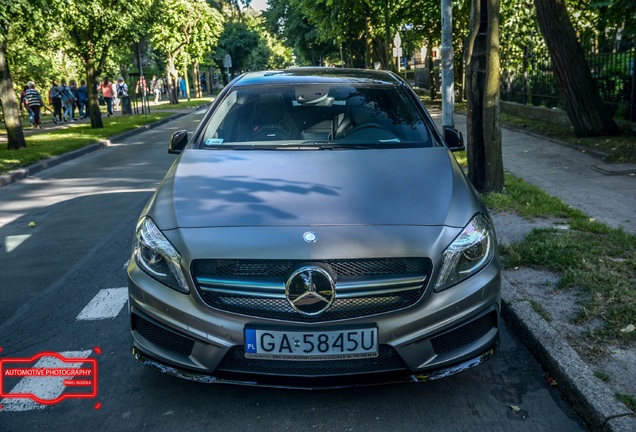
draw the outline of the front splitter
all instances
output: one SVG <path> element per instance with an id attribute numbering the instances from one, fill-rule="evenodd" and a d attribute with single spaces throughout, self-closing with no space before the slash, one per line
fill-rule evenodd
<path id="1" fill-rule="evenodd" d="M 446 367 L 419 374 L 411 374 L 397 379 L 393 377 L 387 381 L 366 383 L 362 382 L 351 385 L 327 385 L 305 386 L 279 385 L 268 383 L 261 383 L 257 381 L 244 380 L 230 380 L 196 372 L 177 368 L 160 362 L 148 356 L 140 351 L 135 347 L 132 348 L 132 356 L 143 364 L 168 375 L 195 382 L 209 384 L 230 384 L 235 385 L 304 390 L 316 390 L 372 386 L 379 385 L 405 383 L 419 383 L 433 381 L 449 377 L 476 367 L 490 359 L 498 351 L 498 342 L 496 344 L 480 355 L 471 359 Z"/>

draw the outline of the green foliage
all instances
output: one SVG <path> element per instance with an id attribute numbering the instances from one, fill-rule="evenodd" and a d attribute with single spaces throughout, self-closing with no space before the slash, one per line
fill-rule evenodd
<path id="1" fill-rule="evenodd" d="M 150 40 L 156 51 L 162 54 L 168 61 L 173 68 L 178 55 L 182 55 L 180 64 L 194 60 L 202 60 L 206 54 L 212 50 L 220 34 L 223 17 L 204 0 L 157 0 L 154 7 L 154 18 L 153 23 L 150 27 Z M 176 70 L 170 72 L 176 77 Z"/>
<path id="2" fill-rule="evenodd" d="M 621 393 L 616 393 L 615 395 L 617 399 L 618 400 L 623 403 L 630 409 L 635 412 L 636 412 L 636 399 L 633 395 Z"/>
<path id="3" fill-rule="evenodd" d="M 227 22 L 224 27 L 224 31 L 219 41 L 219 47 L 224 53 L 228 53 L 232 59 L 232 68 L 236 71 L 241 71 L 247 69 L 247 60 L 251 52 L 259 43 L 260 38 L 258 32 L 252 29 L 242 22 Z"/>

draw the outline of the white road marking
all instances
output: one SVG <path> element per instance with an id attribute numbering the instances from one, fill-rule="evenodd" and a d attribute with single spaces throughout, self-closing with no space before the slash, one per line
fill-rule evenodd
<path id="1" fill-rule="evenodd" d="M 75 320 L 89 320 L 89 321 L 113 318 L 117 316 L 125 304 L 128 298 L 128 294 L 126 286 L 121 288 L 102 289 L 98 293 L 80 313 Z"/>
<path id="2" fill-rule="evenodd" d="M 30 234 L 25 234 L 27 235 L 23 235 L 7 236 L 5 239 L 5 246 L 6 252 L 11 252 L 17 248 L 32 235 Z"/>
<path id="3" fill-rule="evenodd" d="M 36 378 L 22 378 L 11 391 L 10 394 L 32 394 L 44 400 L 51 401 L 61 396 L 65 388 L 64 381 L 71 377 L 38 377 Z M 39 403 L 31 399 L 21 398 L 5 398 L 0 401 L 2 407 L 2 411 L 26 411 L 39 409 L 43 409 L 47 406 Z M 55 357 L 42 357 L 33 366 L 33 368 L 80 368 L 83 363 L 70 363 L 64 362 Z M 85 351 L 72 351 L 59 353 L 66 358 L 88 358 L 92 351 L 88 350 Z"/>

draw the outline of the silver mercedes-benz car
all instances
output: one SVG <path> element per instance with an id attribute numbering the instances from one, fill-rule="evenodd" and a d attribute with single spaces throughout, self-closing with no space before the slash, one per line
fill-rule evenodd
<path id="1" fill-rule="evenodd" d="M 464 149 L 462 134 L 451 128 L 440 134 L 414 91 L 396 74 L 380 71 L 327 68 L 303 68 L 245 74 L 232 81 L 220 94 L 193 135 L 180 130 L 172 136 L 168 152 L 180 154 L 138 219 L 129 268 L 129 304 L 133 356 L 143 363 L 170 374 L 196 381 L 305 388 L 321 388 L 436 379 L 475 367 L 492 356 L 497 349 L 500 308 L 500 267 L 495 232 L 488 212 L 451 152 Z"/>

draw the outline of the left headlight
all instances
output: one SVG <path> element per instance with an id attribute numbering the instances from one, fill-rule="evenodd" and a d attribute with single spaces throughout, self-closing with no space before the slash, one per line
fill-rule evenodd
<path id="1" fill-rule="evenodd" d="M 190 292 L 184 275 L 180 265 L 181 256 L 171 243 L 167 240 L 152 220 L 148 217 L 143 217 L 139 222 L 136 229 L 133 255 L 136 262 L 145 272 L 155 279 L 173 289 L 186 294 Z"/>
<path id="2" fill-rule="evenodd" d="M 445 250 L 443 253 L 442 266 L 435 288 L 438 292 L 448 288 L 471 276 L 480 270 L 491 261 L 495 253 L 494 232 L 490 220 L 483 214 L 477 214 Z"/>

